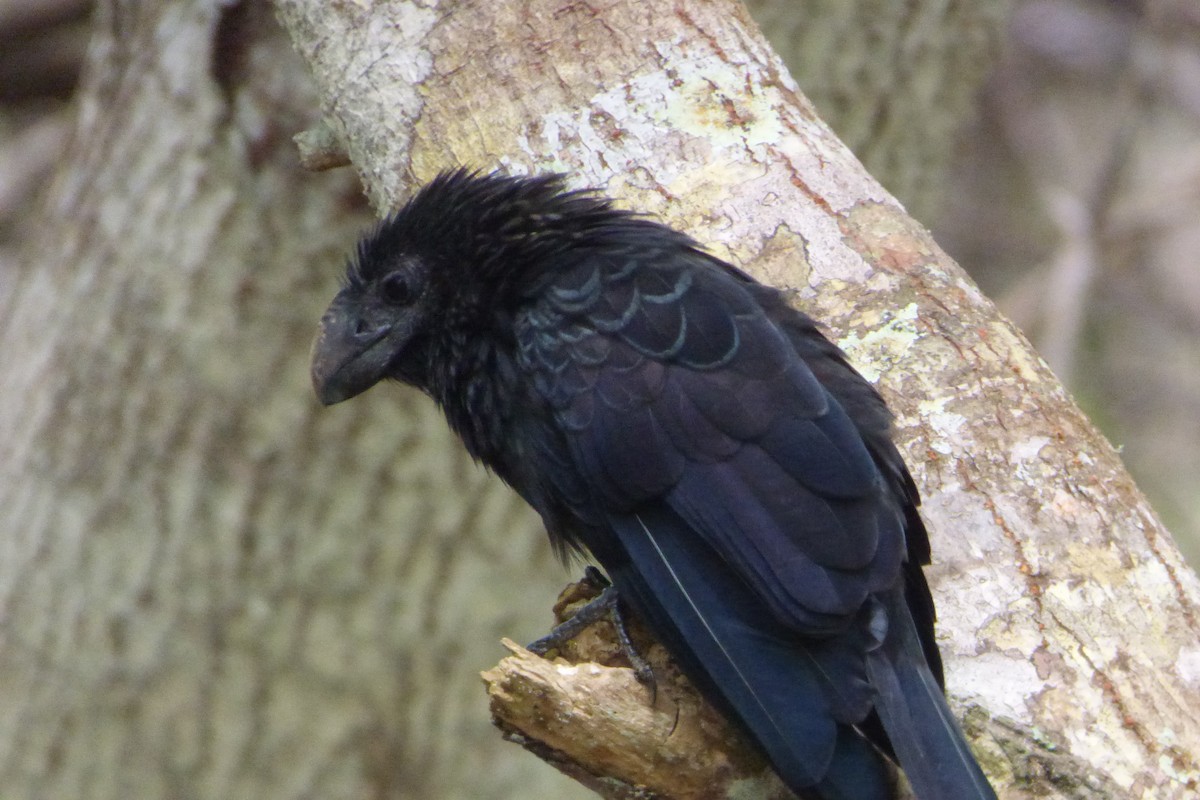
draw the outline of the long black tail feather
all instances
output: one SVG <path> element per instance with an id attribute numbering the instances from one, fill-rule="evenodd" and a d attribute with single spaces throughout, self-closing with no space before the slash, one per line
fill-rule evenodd
<path id="1" fill-rule="evenodd" d="M 867 672 L 877 695 L 875 706 L 897 757 L 920 800 L 995 800 L 996 795 L 974 757 L 937 681 L 925 661 L 915 627 L 904 602 L 898 598 L 888 607 L 889 627 L 883 646 L 868 654 Z"/>
<path id="2" fill-rule="evenodd" d="M 923 655 L 921 643 L 899 589 L 888 603 L 888 631 L 881 644 L 869 649 L 861 682 L 845 673 L 836 655 L 828 657 L 774 622 L 754 595 L 670 510 L 653 510 L 610 520 L 631 560 L 611 573 L 618 591 L 649 623 L 701 689 L 737 721 L 761 747 L 785 783 L 801 797 L 823 800 L 889 800 L 894 789 L 883 754 L 895 755 L 921 800 L 993 800 L 997 797 L 976 762 Z M 867 715 L 863 726 L 837 720 L 862 718 L 873 704 L 879 720 Z M 879 722 L 887 736 L 879 742 Z"/>
<path id="3" fill-rule="evenodd" d="M 835 708 L 855 702 L 853 698 L 831 697 L 832 677 L 822 674 L 821 660 L 806 656 L 795 637 L 774 625 L 747 587 L 727 569 L 679 518 L 666 510 L 613 519 L 613 525 L 630 555 L 630 564 L 611 573 L 618 591 L 643 615 L 701 689 L 735 718 L 762 748 L 785 783 L 802 797 L 829 800 L 887 800 L 891 796 L 889 772 L 877 750 L 851 727 L 835 721 Z"/>

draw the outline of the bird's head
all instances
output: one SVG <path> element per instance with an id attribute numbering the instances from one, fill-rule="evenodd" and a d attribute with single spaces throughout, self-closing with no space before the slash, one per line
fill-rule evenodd
<path id="1" fill-rule="evenodd" d="M 428 292 L 428 264 L 418 257 L 401 253 L 371 265 L 378 268 L 378 274 L 366 274 L 352 266 L 349 279 L 323 315 L 312 349 L 311 377 L 319 400 L 326 405 L 337 403 L 361 393 L 386 377 L 401 377 L 408 362 L 419 358 L 421 328 L 432 310 L 433 299 Z M 361 265 L 363 253 L 369 249 L 370 240 L 363 240 L 355 266 Z"/>
<path id="2" fill-rule="evenodd" d="M 585 247 L 605 226 L 630 217 L 590 191 L 567 191 L 560 176 L 521 178 L 456 170 L 440 175 L 360 241 L 343 286 L 323 316 L 313 348 L 311 374 L 318 399 L 327 405 L 351 398 L 386 378 L 399 379 L 429 391 L 431 361 L 451 350 L 446 342 L 468 340 L 481 332 L 512 337 L 511 315 L 535 276 L 572 247 Z"/>

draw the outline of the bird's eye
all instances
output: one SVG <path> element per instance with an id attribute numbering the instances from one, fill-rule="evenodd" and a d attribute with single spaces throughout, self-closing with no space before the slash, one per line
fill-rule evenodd
<path id="1" fill-rule="evenodd" d="M 394 305 L 409 305 L 413 300 L 415 294 L 409 276 L 403 272 L 393 272 L 383 279 L 380 286 L 380 294 L 385 301 Z"/>

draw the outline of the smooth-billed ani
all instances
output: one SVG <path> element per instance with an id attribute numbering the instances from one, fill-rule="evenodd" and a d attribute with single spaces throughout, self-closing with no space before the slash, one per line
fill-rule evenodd
<path id="1" fill-rule="evenodd" d="M 491 468 L 540 513 L 556 546 L 587 552 L 605 568 L 621 600 L 644 619 L 696 684 L 751 735 L 787 784 L 804 797 L 868 800 L 890 796 L 884 758 L 898 760 L 922 800 L 994 798 L 943 698 L 941 661 L 933 636 L 934 606 L 921 566 L 930 558 L 915 485 L 890 437 L 891 415 L 878 395 L 807 316 L 793 309 L 779 293 L 705 252 L 692 238 L 622 209 L 592 191 L 567 191 L 561 178 L 484 175 L 459 170 L 440 175 L 361 242 L 344 284 L 323 318 L 313 357 L 313 383 L 323 404 L 344 401 L 388 377 L 414 385 L 436 400 L 472 455 Z"/>

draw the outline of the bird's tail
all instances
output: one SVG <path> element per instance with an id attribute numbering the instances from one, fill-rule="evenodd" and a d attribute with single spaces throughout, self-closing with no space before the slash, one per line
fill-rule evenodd
<path id="1" fill-rule="evenodd" d="M 609 571 L 621 597 L 631 604 L 647 621 L 706 695 L 721 706 L 758 742 L 785 783 L 802 797 L 826 800 L 880 800 L 891 796 L 890 781 L 882 757 L 851 725 L 835 722 L 841 705 L 859 705 L 864 715 L 870 707 L 870 692 L 863 675 L 856 683 L 855 699 L 838 697 L 833 685 L 846 680 L 828 675 L 834 664 L 799 647 L 793 636 L 773 622 L 760 601 L 674 514 L 661 510 L 613 519 L 614 528 L 630 556 L 627 565 Z"/>
<path id="2" fill-rule="evenodd" d="M 869 680 L 877 694 L 875 707 L 898 760 L 920 800 L 996 800 L 996 795 L 975 759 L 963 734 L 948 706 L 943 693 L 925 661 L 913 621 L 903 600 L 898 598 L 888 609 L 888 632 L 883 644 L 868 655 L 867 668 Z"/>

